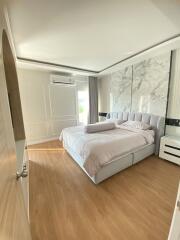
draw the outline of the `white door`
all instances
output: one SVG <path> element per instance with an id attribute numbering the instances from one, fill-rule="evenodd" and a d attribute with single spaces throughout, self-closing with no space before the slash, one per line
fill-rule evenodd
<path id="1" fill-rule="evenodd" d="M 14 91 L 13 92 L 14 88 L 9 92 L 7 86 L 8 82 L 7 79 L 12 79 L 13 85 L 17 84 L 15 73 L 16 73 L 15 64 L 11 66 L 12 60 L 12 53 L 6 32 L 8 32 L 4 17 L 2 5 L 2 1 L 0 1 L 0 240 L 31 240 L 30 228 L 25 207 L 23 195 L 21 182 L 16 180 L 17 161 L 15 145 L 15 135 L 17 138 L 22 137 L 21 132 L 18 128 L 22 130 L 22 124 L 16 124 L 21 120 L 18 109 L 16 113 L 17 118 L 14 118 L 12 124 L 12 118 L 15 108 L 10 108 L 10 96 L 7 94 L 11 92 L 11 96 L 16 96 L 16 100 L 18 93 Z M 11 97 L 12 104 L 11 107 L 17 106 L 17 102 L 18 101 L 13 101 Z"/>
<path id="2" fill-rule="evenodd" d="M 29 218 L 29 165 L 28 154 L 26 148 L 26 141 L 24 140 L 18 140 L 20 141 L 16 141 L 15 146 L 16 144 L 16 156 L 17 160 L 16 163 L 17 169 L 17 173 L 23 173 L 25 177 L 21 177 L 19 178 L 19 182 L 21 183 L 24 200 L 28 215 Z"/>
<path id="3" fill-rule="evenodd" d="M 180 184 L 179 186 L 178 193 L 176 203 L 174 212 L 172 221 L 169 235 L 168 240 L 180 240 Z"/>
<path id="4" fill-rule="evenodd" d="M 26 166 L 27 166 L 25 152 L 25 143 L 26 145 L 25 137 L 24 126 L 21 107 L 21 103 L 17 76 L 15 60 L 13 54 L 8 37 L 6 31 L 3 31 L 2 38 L 3 66 L 4 64 L 5 76 L 5 87 L 4 94 L 8 93 L 7 94 L 8 101 L 11 115 L 11 121 L 12 125 L 8 127 L 13 127 L 13 134 L 15 142 L 16 158 L 16 162 L 19 182 L 20 182 L 22 187 L 25 204 L 28 211 L 28 184 L 27 175 L 28 177 Z"/>

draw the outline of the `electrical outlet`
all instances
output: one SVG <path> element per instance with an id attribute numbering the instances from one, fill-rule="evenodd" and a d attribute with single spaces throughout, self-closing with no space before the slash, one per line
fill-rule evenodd
<path id="1" fill-rule="evenodd" d="M 180 119 L 176 119 L 166 118 L 166 123 L 165 121 L 166 125 L 173 126 L 180 127 Z"/>

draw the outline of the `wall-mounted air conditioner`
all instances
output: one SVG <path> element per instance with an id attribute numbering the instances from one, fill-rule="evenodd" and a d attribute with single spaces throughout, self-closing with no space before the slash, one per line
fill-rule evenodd
<path id="1" fill-rule="evenodd" d="M 71 76 L 67 76 L 59 75 L 51 74 L 50 77 L 50 83 L 53 84 L 64 85 L 71 86 L 75 86 L 75 82 L 72 78 Z"/>

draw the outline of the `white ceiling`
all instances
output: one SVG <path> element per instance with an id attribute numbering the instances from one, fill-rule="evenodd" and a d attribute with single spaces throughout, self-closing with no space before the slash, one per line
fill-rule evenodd
<path id="1" fill-rule="evenodd" d="M 172 37 L 177 34 L 180 34 L 180 0 L 9 0 L 8 9 L 10 20 L 16 51 L 18 57 L 26 58 L 66 65 L 86 69 L 97 71 L 101 70 L 133 54 L 153 45 Z"/>

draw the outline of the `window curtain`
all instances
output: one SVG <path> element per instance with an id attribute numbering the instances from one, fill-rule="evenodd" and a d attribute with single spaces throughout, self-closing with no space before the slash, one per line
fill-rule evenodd
<path id="1" fill-rule="evenodd" d="M 94 77 L 90 76 L 89 79 L 89 122 L 90 124 L 94 123 L 98 121 L 98 84 L 97 77 Z"/>

